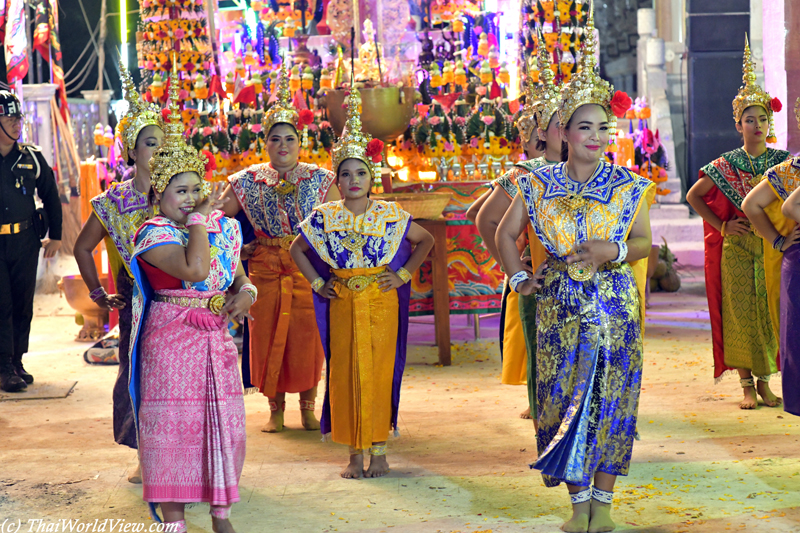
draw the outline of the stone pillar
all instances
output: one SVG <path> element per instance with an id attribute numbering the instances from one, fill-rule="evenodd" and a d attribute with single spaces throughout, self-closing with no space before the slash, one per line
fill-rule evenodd
<path id="1" fill-rule="evenodd" d="M 793 110 L 796 101 L 800 95 L 800 34 L 797 30 L 800 25 L 800 4 L 795 0 L 772 0 L 763 3 L 763 27 L 772 29 L 763 33 L 763 51 L 765 74 L 765 86 L 772 96 L 779 98 L 783 104 L 783 111 L 776 114 L 774 118 L 778 143 L 774 146 L 786 149 L 793 153 L 800 153 L 800 133 Z"/>
<path id="2" fill-rule="evenodd" d="M 47 162 L 52 168 L 54 161 L 54 134 L 51 116 L 51 101 L 55 94 L 58 86 L 54 84 L 32 84 L 23 86 L 23 98 L 27 104 L 26 111 L 28 115 L 34 115 L 26 117 L 26 122 L 32 123 L 33 137 L 29 141 L 40 146 Z"/>
<path id="3" fill-rule="evenodd" d="M 637 30 L 639 35 L 639 39 L 637 45 L 637 87 L 638 95 L 642 96 L 647 94 L 647 89 L 646 85 L 647 81 L 645 72 L 646 68 L 647 41 L 656 36 L 656 21 L 655 10 L 651 8 L 640 8 L 637 13 Z"/>

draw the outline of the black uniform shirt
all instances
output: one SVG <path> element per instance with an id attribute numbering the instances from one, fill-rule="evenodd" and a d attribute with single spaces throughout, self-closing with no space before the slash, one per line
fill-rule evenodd
<path id="1" fill-rule="evenodd" d="M 62 217 L 61 204 L 53 172 L 38 149 L 27 144 L 16 144 L 5 158 L 0 155 L 0 224 L 15 223 L 33 219 L 36 209 L 34 192 L 38 192 L 49 220 L 49 237 L 54 240 L 61 240 L 62 232 Z"/>

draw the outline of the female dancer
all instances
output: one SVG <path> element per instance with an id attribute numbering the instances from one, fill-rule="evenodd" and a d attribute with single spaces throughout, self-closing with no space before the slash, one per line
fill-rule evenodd
<path id="1" fill-rule="evenodd" d="M 800 417 L 800 397 L 796 385 L 800 379 L 800 311 L 796 299 L 800 277 L 800 246 L 796 246 L 800 239 L 800 227 L 797 223 L 800 218 L 800 196 L 797 192 L 800 181 L 800 157 L 794 157 L 770 169 L 765 176 L 765 180 L 749 194 L 744 205 L 746 212 L 767 243 L 772 236 L 774 242 L 785 241 L 781 247 L 784 251 L 780 273 L 780 355 L 783 389 L 784 410 Z M 771 208 L 782 203 L 782 214 L 788 218 L 776 217 Z M 800 98 L 795 105 L 795 113 L 800 129 Z M 774 203 L 770 202 L 766 208 L 761 207 L 767 202 L 769 193 L 779 201 Z M 762 187 L 764 183 L 769 184 L 769 190 Z"/>
<path id="2" fill-rule="evenodd" d="M 257 238 L 255 251 L 249 259 L 249 274 L 261 295 L 259 302 L 253 306 L 252 312 L 258 326 L 249 329 L 251 383 L 269 398 L 271 417 L 262 432 L 280 432 L 284 427 L 285 393 L 300 393 L 301 423 L 306 430 L 316 430 L 320 427 L 314 413 L 317 388 L 321 375 L 324 353 L 316 331 L 311 288 L 294 263 L 289 253 L 289 247 L 297 234 L 297 227 L 319 203 L 340 199 L 337 189 L 331 186 L 334 180 L 333 173 L 311 164 L 298 163 L 300 117 L 292 107 L 286 63 L 277 90 L 277 100 L 265 115 L 263 129 L 267 135 L 267 148 L 271 163 L 255 165 L 230 177 L 230 184 L 223 197 L 225 214 L 231 218 L 243 209 L 255 230 Z"/>
<path id="3" fill-rule="evenodd" d="M 383 143 L 362 132 L 359 113 L 360 95 L 356 89 L 348 96 L 348 119 L 341 137 L 332 152 L 333 165 L 344 200 L 320 205 L 300 226 L 301 233 L 291 247 L 292 256 L 316 293 L 317 322 L 326 352 L 328 374 L 321 432 L 335 442 L 350 445 L 350 463 L 341 473 L 343 478 L 378 477 L 387 475 L 386 442 L 391 428 L 396 429 L 401 380 L 405 364 L 411 273 L 419 267 L 433 246 L 433 236 L 412 221 L 410 215 L 396 203 L 370 200 L 369 193 L 374 175 L 373 163 L 379 162 Z M 368 448 L 371 456 L 369 469 L 363 473 L 363 451 Z"/>
<path id="4" fill-rule="evenodd" d="M 129 73 L 120 65 L 125 98 L 128 102 L 128 110 L 117 126 L 117 132 L 128 165 L 134 166 L 135 174 L 132 180 L 115 183 L 107 190 L 91 200 L 93 212 L 81 230 L 74 246 L 74 255 L 82 277 L 90 291 L 90 297 L 98 306 L 119 310 L 118 376 L 113 389 L 113 425 L 115 442 L 136 449 L 136 432 L 128 389 L 129 375 L 129 350 L 132 316 L 131 303 L 133 284 L 130 263 L 134 246 L 133 236 L 141 225 L 156 213 L 149 199 L 151 184 L 149 164 L 150 158 L 163 141 L 163 121 L 159 108 L 144 101 L 137 91 Z M 109 261 L 117 292 L 109 296 L 101 285 L 92 252 L 104 238 L 109 255 Z M 128 478 L 128 482 L 141 483 L 141 472 L 139 466 Z"/>
<path id="5" fill-rule="evenodd" d="M 502 262 L 495 243 L 497 228 L 517 192 L 517 178 L 543 166 L 558 163 L 566 157 L 565 146 L 561 138 L 556 112 L 560 98 L 560 88 L 555 87 L 550 55 L 542 45 L 539 49 L 539 61 L 541 87 L 537 88 L 529 81 L 525 89 L 532 103 L 530 111 L 522 116 L 517 124 L 522 138 L 526 143 L 526 155 L 534 138 L 531 132 L 537 127 L 536 147 L 543 155 L 520 163 L 496 181 L 496 187 L 478 214 L 477 223 L 478 229 L 487 247 L 496 259 Z M 520 417 L 533 419 L 536 428 L 535 354 L 536 334 L 535 329 L 536 297 L 520 295 L 507 289 L 503 341 L 503 366 L 501 382 L 505 384 L 518 384 L 527 383 L 529 407 Z M 528 226 L 529 251 L 533 264 L 539 265 L 547 255 L 532 229 Z"/>
<path id="6" fill-rule="evenodd" d="M 183 142 L 183 129 L 176 103 L 177 81 L 171 85 L 171 116 L 163 146 L 155 153 L 150 163 L 152 185 L 161 214 L 143 224 L 137 233 L 132 266 L 135 283 L 130 389 L 137 423 L 144 500 L 150 503 L 153 514 L 156 501 L 161 505 L 164 521 L 176 524 L 171 531 L 186 532 L 183 509 L 188 502 L 207 502 L 211 504 L 212 525 L 214 532 L 234 532 L 229 519 L 231 504 L 239 500 L 238 485 L 245 457 L 245 416 L 241 379 L 237 368 L 238 352 L 227 329 L 228 314 L 240 321 L 250 317 L 248 311 L 258 293 L 245 275 L 240 262 L 241 236 L 238 222 L 218 211 L 220 187 L 211 190 L 203 180 L 206 159 Z"/>
<path id="7" fill-rule="evenodd" d="M 706 286 L 711 320 L 715 379 L 720 380 L 726 371 L 737 370 L 745 397 L 738 406 L 742 409 L 755 409 L 758 404 L 756 392 L 762 397 L 764 404 L 771 407 L 780 405 L 781 399 L 774 395 L 768 385 L 769 377 L 777 371 L 778 344 L 770 313 L 770 306 L 778 309 L 777 290 L 772 304 L 768 301 L 765 263 L 777 264 L 781 256 L 765 252 L 763 240 L 753 232 L 742 208 L 743 199 L 762 179 L 768 169 L 787 159 L 789 152 L 767 148 L 765 143 L 772 140 L 772 126 L 773 100 L 757 83 L 749 47 L 746 40 L 743 71 L 744 84 L 733 102 L 735 128 L 743 135 L 744 147 L 726 153 L 700 170 L 699 179 L 687 193 L 687 201 L 704 220 Z M 786 243 L 776 243 L 778 252 L 786 251 Z"/>
<path id="8" fill-rule="evenodd" d="M 615 122 L 613 115 L 622 116 L 632 101 L 595 74 L 593 16 L 590 10 L 586 51 L 581 58 L 582 69 L 563 90 L 558 116 L 569 153 L 567 162 L 540 168 L 517 179 L 519 192 L 501 223 L 496 237 L 512 289 L 522 294 L 538 293 L 537 333 L 538 459 L 533 467 L 541 470 L 547 487 L 566 482 L 573 506 L 573 516 L 561 528 L 568 532 L 601 532 L 615 529 L 610 513 L 616 475 L 627 475 L 636 425 L 642 368 L 642 337 L 645 265 L 630 265 L 649 256 L 652 241 L 649 222 L 649 205 L 655 194 L 655 184 L 621 167 L 603 162 L 603 153 Z M 521 261 L 514 241 L 530 222 L 549 256 L 532 277 Z"/>

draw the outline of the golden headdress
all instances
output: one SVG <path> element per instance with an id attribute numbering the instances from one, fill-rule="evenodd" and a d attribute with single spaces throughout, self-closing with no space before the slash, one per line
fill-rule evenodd
<path id="1" fill-rule="evenodd" d="M 741 119 L 744 112 L 748 107 L 755 106 L 760 106 L 765 110 L 768 116 L 770 129 L 766 142 L 772 143 L 776 142 L 774 131 L 773 112 L 773 98 L 763 89 L 756 82 L 755 65 L 752 59 L 749 45 L 749 41 L 746 34 L 743 64 L 743 83 L 732 103 L 734 120 L 738 123 Z"/>
<path id="2" fill-rule="evenodd" d="M 289 79 L 288 62 L 285 58 L 282 63 L 281 72 L 277 86 L 277 99 L 270 107 L 265 114 L 263 121 L 263 131 L 265 135 L 268 135 L 271 128 L 276 125 L 283 123 L 291 125 L 298 131 L 300 127 L 299 113 L 292 107 L 291 98 L 291 92 L 289 86 Z"/>
<path id="3" fill-rule="evenodd" d="M 536 103 L 536 121 L 540 128 L 544 130 L 548 128 L 551 119 L 558 109 L 561 98 L 561 89 L 554 84 L 555 75 L 551 67 L 551 57 L 545 46 L 540 46 L 538 63 L 540 67 L 540 77 L 539 99 Z M 539 29 L 539 42 L 543 44 L 544 40 Z"/>
<path id="4" fill-rule="evenodd" d="M 800 98 L 799 96 L 795 103 L 794 110 L 795 116 L 797 121 L 797 125 L 800 130 Z"/>
<path id="5" fill-rule="evenodd" d="M 615 92 L 614 87 L 608 82 L 599 77 L 595 71 L 596 65 L 595 53 L 597 45 L 597 39 L 594 31 L 593 0 L 590 5 L 587 23 L 584 29 L 585 35 L 585 47 L 579 61 L 579 71 L 562 90 L 562 96 L 558 111 L 560 124 L 565 127 L 575 111 L 583 105 L 596 104 L 604 108 L 608 117 L 610 138 L 612 143 L 607 151 L 615 151 L 617 147 L 613 143 L 616 131 L 616 116 L 621 117 L 630 108 L 632 101 L 628 95 L 620 91 Z"/>
<path id="6" fill-rule="evenodd" d="M 177 102 L 179 93 L 178 78 L 177 72 L 173 71 L 169 88 L 170 102 L 168 107 L 170 111 L 169 119 L 165 127 L 165 141 L 153 155 L 149 162 L 151 177 L 151 183 L 153 190 L 159 193 L 163 193 L 172 178 L 180 173 L 193 172 L 199 175 L 203 184 L 203 192 L 206 196 L 210 190 L 210 186 L 204 178 L 206 171 L 206 156 L 187 144 L 184 139 L 184 127 Z"/>
<path id="7" fill-rule="evenodd" d="M 123 157 L 127 162 L 129 149 L 135 149 L 137 137 L 143 128 L 153 125 L 163 129 L 164 125 L 160 110 L 157 105 L 146 102 L 137 90 L 130 74 L 120 61 L 120 70 L 125 99 L 128 103 L 128 109 L 117 125 L 116 134 L 119 138 L 123 148 Z"/>
<path id="8" fill-rule="evenodd" d="M 537 127 L 536 104 L 540 97 L 540 89 L 534 80 L 534 74 L 538 69 L 538 67 L 535 56 L 531 55 L 528 64 L 528 72 L 526 78 L 524 91 L 525 93 L 525 103 L 516 121 L 516 126 L 524 143 L 528 143 L 533 133 L 533 130 Z M 540 44 L 540 48 L 544 47 Z"/>
<path id="9" fill-rule="evenodd" d="M 360 114 L 361 110 L 361 97 L 358 89 L 352 89 L 347 99 L 347 119 L 340 138 L 334 145 L 332 149 L 332 170 L 338 177 L 338 166 L 347 159 L 358 159 L 365 163 L 370 170 L 373 178 L 380 175 L 380 164 L 383 142 L 372 138 L 370 134 L 363 131 Z"/>

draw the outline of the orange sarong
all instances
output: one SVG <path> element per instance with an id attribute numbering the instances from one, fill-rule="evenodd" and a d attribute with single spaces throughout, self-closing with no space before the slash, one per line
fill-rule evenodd
<path id="1" fill-rule="evenodd" d="M 311 288 L 309 282 L 304 278 L 287 251 L 277 247 L 258 246 L 255 253 L 249 260 L 249 278 L 258 290 L 258 300 L 249 310 L 255 320 L 250 326 L 250 349 L 251 381 L 265 396 L 273 397 L 278 393 L 295 393 L 313 389 L 319 382 L 324 361 L 324 353 L 316 324 Z"/>
<path id="2" fill-rule="evenodd" d="M 399 309 L 397 290 L 382 292 L 377 283 L 371 282 L 364 290 L 357 292 L 346 287 L 346 280 L 358 276 L 373 276 L 383 271 L 385 267 L 332 270 L 342 282 L 335 285 L 339 297 L 330 301 L 330 317 L 336 317 L 330 329 L 330 352 L 329 386 L 331 417 L 331 440 L 360 449 L 367 449 L 374 443 L 387 441 L 391 426 L 392 406 L 392 389 L 398 329 Z"/>

